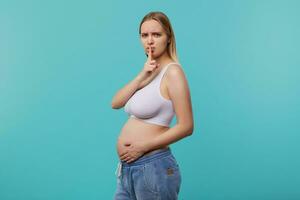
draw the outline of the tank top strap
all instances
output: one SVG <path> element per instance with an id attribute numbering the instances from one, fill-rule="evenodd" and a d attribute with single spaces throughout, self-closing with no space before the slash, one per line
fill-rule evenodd
<path id="1" fill-rule="evenodd" d="M 173 62 L 169 63 L 162 69 L 162 70 L 159 74 L 159 79 L 158 81 L 160 84 L 161 80 L 166 72 L 168 68 L 171 64 L 175 64 L 179 65 L 179 63 Z"/>

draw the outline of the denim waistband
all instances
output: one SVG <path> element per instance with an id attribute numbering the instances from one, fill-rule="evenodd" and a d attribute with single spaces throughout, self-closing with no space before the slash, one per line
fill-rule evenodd
<path id="1" fill-rule="evenodd" d="M 146 155 L 144 155 L 136 160 L 130 163 L 128 163 L 125 161 L 120 161 L 123 167 L 128 167 L 140 165 L 151 162 L 151 161 L 162 158 L 168 156 L 172 154 L 170 147 L 163 149 L 158 149 L 153 151 Z"/>

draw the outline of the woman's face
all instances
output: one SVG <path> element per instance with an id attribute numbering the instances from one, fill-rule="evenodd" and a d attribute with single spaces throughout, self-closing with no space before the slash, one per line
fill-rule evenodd
<path id="1" fill-rule="evenodd" d="M 165 53 L 167 49 L 168 39 L 167 35 L 160 24 L 160 23 L 155 20 L 147 20 L 142 24 L 141 28 L 141 32 L 140 36 L 142 44 L 146 53 L 148 54 L 150 49 L 151 49 L 153 58 L 157 58 L 164 54 Z"/>

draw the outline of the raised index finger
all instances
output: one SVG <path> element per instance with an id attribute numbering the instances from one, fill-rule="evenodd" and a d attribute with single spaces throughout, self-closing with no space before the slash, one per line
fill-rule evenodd
<path id="1" fill-rule="evenodd" d="M 149 47 L 148 54 L 148 61 L 151 61 L 152 59 L 152 52 L 151 47 Z"/>

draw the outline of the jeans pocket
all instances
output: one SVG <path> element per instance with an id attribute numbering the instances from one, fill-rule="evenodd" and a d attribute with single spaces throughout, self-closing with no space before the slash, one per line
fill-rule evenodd
<path id="1" fill-rule="evenodd" d="M 173 190 L 172 188 L 173 186 L 175 190 L 179 190 L 180 185 L 181 181 L 181 175 L 178 163 L 177 163 L 175 158 L 171 155 L 152 162 L 148 163 L 143 166 L 143 170 L 144 184 L 147 190 L 152 192 L 153 193 L 158 193 L 167 190 Z"/>

